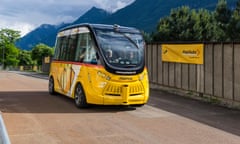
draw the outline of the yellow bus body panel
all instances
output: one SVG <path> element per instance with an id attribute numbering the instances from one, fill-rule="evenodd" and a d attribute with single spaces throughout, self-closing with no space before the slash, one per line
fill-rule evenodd
<path id="1" fill-rule="evenodd" d="M 50 75 L 54 80 L 54 87 L 55 91 L 59 93 L 69 97 L 74 98 L 74 93 L 76 85 L 79 83 L 81 84 L 84 90 L 87 101 L 87 103 L 91 104 L 108 105 L 135 105 L 143 104 L 147 103 L 149 96 L 149 86 L 147 70 L 146 67 L 143 72 L 139 74 L 135 75 L 118 75 L 112 74 L 106 71 L 103 67 L 98 65 L 84 64 L 65 62 L 53 61 L 51 64 Z"/>

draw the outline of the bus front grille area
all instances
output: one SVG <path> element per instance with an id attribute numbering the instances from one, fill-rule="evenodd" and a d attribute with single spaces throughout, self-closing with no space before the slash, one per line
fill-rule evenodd
<path id="1" fill-rule="evenodd" d="M 144 93 L 144 88 L 142 84 L 140 83 L 136 83 L 127 85 L 113 84 L 109 84 L 105 87 L 104 94 L 106 96 L 121 96 L 127 94 L 129 96 L 136 96 L 143 95 Z"/>

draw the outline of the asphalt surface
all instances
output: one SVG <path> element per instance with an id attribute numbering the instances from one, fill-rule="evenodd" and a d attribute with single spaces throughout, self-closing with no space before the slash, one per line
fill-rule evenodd
<path id="1" fill-rule="evenodd" d="M 182 116 L 208 125 L 228 132 L 236 135 L 240 136 L 240 110 L 228 108 L 215 104 L 213 104 L 209 102 L 201 101 L 194 99 L 190 99 L 189 97 L 185 97 L 169 93 L 165 91 L 153 90 L 151 90 L 151 97 L 149 101 L 149 105 L 156 107 L 169 112 L 177 114 Z"/>
<path id="2" fill-rule="evenodd" d="M 235 110 L 173 94 L 163 91 L 151 89 L 149 103 L 142 107 L 136 108 L 132 107 L 112 106 L 93 106 L 88 109 L 79 109 L 74 106 L 73 100 L 60 95 L 54 96 L 50 96 L 47 91 L 47 76 L 43 74 L 15 72 L 0 72 L 0 108 L 11 142 L 18 144 L 47 143 L 51 144 L 68 143 L 119 144 L 117 143 L 142 144 L 148 143 L 151 144 L 212 144 L 240 144 L 240 110 Z"/>

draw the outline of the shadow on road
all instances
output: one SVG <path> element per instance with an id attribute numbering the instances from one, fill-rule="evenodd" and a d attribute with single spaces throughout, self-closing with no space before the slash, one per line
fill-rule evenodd
<path id="1" fill-rule="evenodd" d="M 57 95 L 51 96 L 48 92 L 38 91 L 18 91 L 14 92 L 0 92 L 0 111 L 1 111 L 5 113 L 91 113 L 114 112 L 112 113 L 123 111 L 129 111 L 137 109 L 135 107 L 119 106 L 104 106 L 92 105 L 88 108 L 84 109 L 80 109 L 75 106 L 74 101 L 73 99 L 61 95 Z"/>
<path id="2" fill-rule="evenodd" d="M 210 103 L 192 99 L 186 97 L 180 96 L 162 91 L 156 90 L 151 90 L 151 96 L 149 101 L 149 105 L 153 106 L 172 113 L 200 122 L 208 125 L 231 133 L 240 136 L 240 110 L 236 110 L 216 105 Z"/>

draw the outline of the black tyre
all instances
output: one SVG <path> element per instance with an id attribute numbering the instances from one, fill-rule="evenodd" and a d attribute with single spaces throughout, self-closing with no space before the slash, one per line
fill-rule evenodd
<path id="1" fill-rule="evenodd" d="M 78 108 L 84 108 L 88 107 L 88 106 L 85 95 L 84 91 L 81 85 L 82 84 L 78 84 L 76 87 L 74 97 L 75 103 Z"/>
<path id="2" fill-rule="evenodd" d="M 53 77 L 50 77 L 48 86 L 49 92 L 51 95 L 55 95 L 56 93 L 54 89 L 54 81 Z"/>

